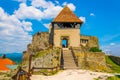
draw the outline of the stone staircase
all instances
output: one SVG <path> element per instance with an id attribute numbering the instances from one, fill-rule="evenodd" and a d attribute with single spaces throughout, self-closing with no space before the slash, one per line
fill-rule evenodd
<path id="1" fill-rule="evenodd" d="M 74 60 L 73 56 L 72 55 L 71 50 L 67 49 L 63 49 L 63 55 L 64 65 L 64 69 L 78 69 L 78 68 L 75 63 Z"/>

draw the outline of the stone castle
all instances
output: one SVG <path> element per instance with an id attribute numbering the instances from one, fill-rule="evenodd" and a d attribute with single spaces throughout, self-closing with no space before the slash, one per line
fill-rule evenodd
<path id="1" fill-rule="evenodd" d="M 23 52 L 23 61 L 22 63 L 28 67 L 29 59 L 29 55 L 34 54 L 33 58 L 31 61 L 31 66 L 29 65 L 31 68 L 31 69 L 37 67 L 49 67 L 62 66 L 63 69 L 76 68 L 82 68 L 93 69 L 98 71 L 101 70 L 105 70 L 106 66 L 105 55 L 103 52 L 91 52 L 90 49 L 94 47 L 99 48 L 98 39 L 97 37 L 93 36 L 89 36 L 81 35 L 80 33 L 80 29 L 83 23 L 66 5 L 61 12 L 57 15 L 51 23 L 49 27 L 49 32 L 38 32 L 37 34 L 33 35 L 32 43 L 30 44 L 28 44 L 27 50 Z M 43 56 L 38 56 L 41 55 Z"/>

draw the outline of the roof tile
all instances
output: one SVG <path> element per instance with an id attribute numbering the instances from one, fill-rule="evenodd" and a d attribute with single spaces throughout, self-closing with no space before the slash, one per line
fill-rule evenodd
<path id="1" fill-rule="evenodd" d="M 66 5 L 62 10 L 56 17 L 53 21 L 54 22 L 77 22 L 82 23 L 82 21 L 69 9 Z"/>

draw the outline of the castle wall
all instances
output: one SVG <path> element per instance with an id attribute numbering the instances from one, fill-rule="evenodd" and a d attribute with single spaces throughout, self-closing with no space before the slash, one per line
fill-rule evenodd
<path id="1" fill-rule="evenodd" d="M 77 52 L 76 54 L 78 58 L 78 64 L 80 68 L 88 69 L 98 71 L 103 71 L 107 70 L 106 62 L 105 58 L 105 54 L 102 52 Z"/>
<path id="2" fill-rule="evenodd" d="M 33 57 L 32 64 L 31 64 L 31 67 L 39 67 L 42 68 L 42 67 L 45 67 L 45 68 L 53 68 L 53 67 L 57 67 L 59 65 L 59 57 L 60 57 L 59 55 L 60 55 L 60 50 L 59 49 L 54 49 L 54 50 L 44 50 L 45 51 L 39 52 L 39 53 L 35 54 L 35 56 Z M 42 54 L 41 56 L 38 56 L 39 54 Z M 37 55 L 37 56 L 36 56 Z"/>
<path id="3" fill-rule="evenodd" d="M 41 32 L 40 34 L 39 32 L 35 34 L 35 36 L 34 34 L 32 38 L 32 42 L 33 43 L 29 44 L 28 43 L 27 50 L 23 52 L 22 63 L 22 64 L 26 66 L 25 69 L 26 70 L 28 70 L 28 67 L 29 63 L 28 65 L 29 61 L 29 57 L 31 53 L 41 52 L 39 51 L 44 50 L 48 48 L 49 46 L 49 33 L 45 32 Z"/>
<path id="4" fill-rule="evenodd" d="M 54 32 L 54 47 L 61 47 L 61 37 L 62 37 L 66 36 L 64 37 L 68 36 L 69 38 L 68 42 L 69 46 L 68 44 L 69 48 L 70 46 L 75 47 L 79 47 L 80 45 L 80 30 L 78 29 L 68 29 L 64 28 L 66 29 L 55 29 Z"/>
<path id="5" fill-rule="evenodd" d="M 48 48 L 49 46 L 49 33 L 47 32 L 41 32 L 39 33 L 38 31 L 38 33 L 34 35 L 32 40 L 31 49 L 32 50 L 35 52 L 43 50 Z"/>
<path id="6" fill-rule="evenodd" d="M 84 46 L 86 46 L 86 44 L 89 48 L 94 47 L 99 47 L 98 40 L 98 38 L 94 36 L 90 36 L 80 35 L 80 44 Z"/>

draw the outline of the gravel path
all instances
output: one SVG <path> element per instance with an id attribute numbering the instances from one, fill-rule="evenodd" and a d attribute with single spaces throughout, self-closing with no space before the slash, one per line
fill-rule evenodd
<path id="1" fill-rule="evenodd" d="M 104 78 L 109 76 L 113 76 L 111 74 L 96 72 L 94 72 L 86 70 L 66 70 L 62 71 L 56 74 L 57 75 L 50 76 L 36 75 L 32 75 L 31 80 L 94 80 L 94 78 L 99 78 L 97 77 L 101 78 Z M 101 79 L 103 80 L 105 79 Z"/>

